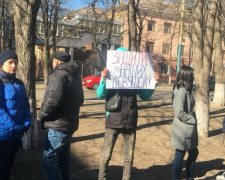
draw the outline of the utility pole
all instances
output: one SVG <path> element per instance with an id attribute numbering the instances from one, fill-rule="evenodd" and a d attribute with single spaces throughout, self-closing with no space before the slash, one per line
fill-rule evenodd
<path id="1" fill-rule="evenodd" d="M 177 64 L 177 73 L 179 72 L 180 64 L 181 56 L 182 44 L 182 40 L 183 26 L 184 9 L 185 5 L 185 0 L 182 0 L 182 4 L 181 15 L 180 22 L 179 37 L 178 51 Z"/>

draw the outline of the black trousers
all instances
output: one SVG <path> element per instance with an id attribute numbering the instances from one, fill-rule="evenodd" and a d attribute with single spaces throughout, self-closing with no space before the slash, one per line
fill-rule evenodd
<path id="1" fill-rule="evenodd" d="M 8 180 L 10 175 L 10 171 L 13 165 L 14 160 L 20 144 L 20 139 L 13 139 L 11 140 L 6 140 L 0 141 L 0 180 Z"/>

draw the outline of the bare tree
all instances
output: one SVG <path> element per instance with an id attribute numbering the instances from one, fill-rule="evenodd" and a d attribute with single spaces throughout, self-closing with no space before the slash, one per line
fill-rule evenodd
<path id="1" fill-rule="evenodd" d="M 32 145 L 37 147 L 38 143 L 38 136 L 36 116 L 36 106 L 35 83 L 35 67 L 36 61 L 34 48 L 35 44 L 36 37 L 35 33 L 36 27 L 36 18 L 40 3 L 40 0 L 28 0 L 24 1 L 18 0 L 12 0 L 13 17 L 15 26 L 15 32 L 16 50 L 19 60 L 19 66 L 17 75 L 24 83 L 28 93 L 29 99 L 31 106 L 32 124 L 32 128 L 28 132 L 28 134 L 24 136 L 23 141 L 23 149 L 27 150 L 31 149 Z"/>
<path id="2" fill-rule="evenodd" d="M 42 16 L 44 28 L 44 41 L 45 45 L 44 50 L 45 48 L 44 65 L 44 81 L 46 85 L 50 68 L 50 61 L 51 57 L 50 56 L 50 51 L 52 47 L 52 52 L 53 54 L 56 50 L 56 43 L 63 38 L 57 39 L 56 38 L 56 34 L 58 26 L 59 14 L 60 5 L 62 4 L 62 0 L 42 0 L 41 2 Z M 52 37 L 52 42 L 50 45 L 50 40 Z"/>
<path id="3" fill-rule="evenodd" d="M 137 51 L 137 29 L 136 25 L 137 27 L 136 18 L 136 11 L 135 0 L 129 0 L 128 5 L 128 25 L 129 31 L 128 29 L 129 35 L 129 50 L 133 51 Z"/>
<path id="4" fill-rule="evenodd" d="M 5 35 L 5 0 L 1 0 L 1 48 L 0 49 L 3 50 L 4 50 L 4 49 L 5 41 L 4 43 Z"/>
<path id="5" fill-rule="evenodd" d="M 9 10 L 10 4 L 10 0 L 2 0 L 0 1 L 1 15 L 1 29 L 0 46 L 0 50 L 3 50 L 7 48 L 7 49 L 11 49 L 11 44 L 14 33 L 13 25 L 13 21 L 11 15 L 11 10 Z"/>
<path id="6" fill-rule="evenodd" d="M 225 79 L 225 75 L 223 65 L 223 60 L 222 43 L 221 24 L 221 17 L 222 7 L 220 2 L 219 8 L 220 7 L 217 12 L 216 20 L 215 21 L 214 40 L 214 59 L 215 67 L 214 65 L 215 77 L 215 83 L 214 96 L 213 103 L 220 106 L 224 106 L 224 95 L 225 91 L 224 87 Z"/>
<path id="7" fill-rule="evenodd" d="M 108 32 L 107 45 L 107 49 L 110 50 L 111 44 L 111 39 L 113 26 L 114 22 L 113 24 L 115 18 L 116 8 L 116 6 L 117 0 L 112 0 L 112 6 L 110 7 L 111 9 L 111 17 L 108 22 L 107 25 L 108 23 L 107 27 L 108 25 Z"/>
<path id="8" fill-rule="evenodd" d="M 195 73 L 194 72 L 195 77 L 196 87 L 196 114 L 198 121 L 198 129 L 199 135 L 204 137 L 208 137 L 209 119 L 209 81 L 208 83 L 212 62 L 212 55 L 213 37 L 213 33 L 215 21 L 215 17 L 217 10 L 217 6 L 218 0 L 212 0 L 209 6 L 209 10 L 207 13 L 207 20 L 205 28 L 205 34 L 203 34 L 203 24 L 205 15 L 203 10 L 205 5 L 205 1 L 198 0 L 196 6 L 194 15 L 193 32 L 193 58 Z"/>
<path id="9" fill-rule="evenodd" d="M 177 32 L 176 31 L 177 26 L 177 22 L 176 20 L 173 28 L 173 30 L 170 41 L 170 56 L 168 70 L 169 79 L 168 80 L 168 84 L 171 84 L 171 78 L 172 80 L 171 76 L 172 78 L 171 73 L 171 66 L 172 58 L 172 54 L 173 48 L 172 50 L 173 45 L 173 41 L 175 36 Z"/>

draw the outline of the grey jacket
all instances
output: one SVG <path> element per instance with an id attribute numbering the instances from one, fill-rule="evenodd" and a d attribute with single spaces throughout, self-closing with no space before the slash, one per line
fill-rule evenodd
<path id="1" fill-rule="evenodd" d="M 171 146 L 177 149 L 182 150 L 189 150 L 196 149 L 198 144 L 197 123 L 196 117 L 194 112 L 193 111 L 194 106 L 195 104 L 194 99 L 192 94 L 188 92 L 184 87 L 178 88 L 180 89 L 175 88 L 173 94 L 173 108 L 175 112 L 175 115 L 173 121 L 172 127 L 172 131 Z"/>

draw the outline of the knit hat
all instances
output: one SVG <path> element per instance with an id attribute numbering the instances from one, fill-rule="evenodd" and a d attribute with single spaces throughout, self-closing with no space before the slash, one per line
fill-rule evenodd
<path id="1" fill-rule="evenodd" d="M 56 51 L 53 56 L 55 59 L 65 62 L 69 62 L 71 58 L 70 54 L 66 53 L 68 52 L 62 51 Z"/>
<path id="2" fill-rule="evenodd" d="M 5 62 L 10 59 L 14 59 L 18 60 L 18 58 L 15 52 L 11 50 L 3 50 L 0 54 L 0 67 L 2 67 Z"/>

